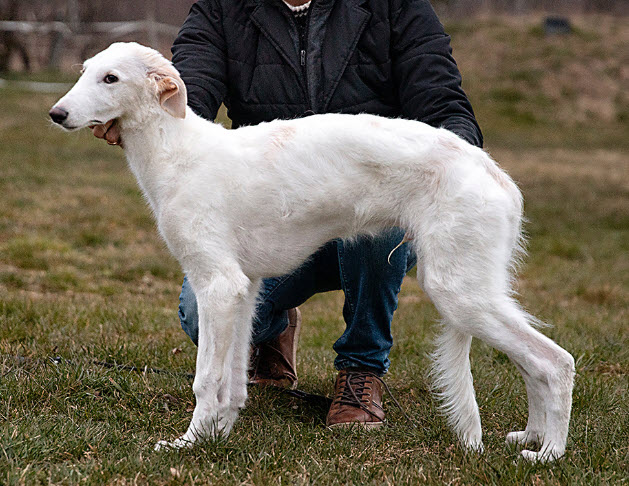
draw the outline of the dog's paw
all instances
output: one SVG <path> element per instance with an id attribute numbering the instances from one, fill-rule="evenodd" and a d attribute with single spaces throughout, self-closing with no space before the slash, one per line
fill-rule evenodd
<path id="1" fill-rule="evenodd" d="M 527 450 L 521 451 L 521 454 L 527 461 L 541 463 L 545 463 L 553 461 L 558 459 L 563 456 L 563 451 L 553 448 L 546 448 L 538 452 Z"/>
<path id="2" fill-rule="evenodd" d="M 172 442 L 165 441 L 163 440 L 158 442 L 154 447 L 154 451 L 159 451 L 178 450 L 186 448 L 192 448 L 195 442 L 183 438 L 179 438 Z"/>
<path id="3" fill-rule="evenodd" d="M 528 431 L 518 431 L 512 432 L 507 434 L 506 439 L 506 444 L 521 444 L 519 445 L 532 444 L 536 445 L 540 443 L 539 442 L 538 434 L 533 432 Z"/>

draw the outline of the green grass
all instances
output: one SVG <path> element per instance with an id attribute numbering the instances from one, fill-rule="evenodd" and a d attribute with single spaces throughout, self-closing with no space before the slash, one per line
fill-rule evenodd
<path id="1" fill-rule="evenodd" d="M 470 68 L 466 79 L 492 154 L 516 178 L 525 194 L 530 254 L 518 280 L 523 305 L 554 326 L 543 331 L 576 356 L 577 375 L 567 457 L 552 466 L 528 464 L 518 458 L 518 450 L 504 445 L 505 434 L 526 424 L 526 402 L 523 382 L 506 357 L 481 343 L 473 343 L 472 364 L 487 450 L 482 456 L 464 453 L 439 413 L 426 375 L 437 313 L 411 278 L 404 284 L 395 321 L 391 371 L 386 380 L 416 426 L 411 428 L 389 398 L 385 400 L 390 426 L 370 434 L 354 431 L 332 432 L 324 427 L 326 409 L 267 390 L 252 390 L 249 402 L 229 439 L 180 453 L 154 453 L 155 441 L 175 438 L 186 429 L 195 400 L 186 374 L 194 370 L 195 349 L 180 329 L 176 313 L 181 273 L 157 236 L 150 214 L 123 159 L 121 151 L 94 139 L 89 133 L 64 134 L 48 124 L 45 113 L 56 97 L 3 91 L 0 104 L 0 484 L 449 484 L 627 484 L 629 465 L 629 155 L 626 123 L 601 119 L 571 123 L 527 103 L 545 104 L 544 74 L 520 65 L 496 70 L 494 83 L 480 67 Z M 343 330 L 341 293 L 314 296 L 303 308 L 304 326 L 299 355 L 300 388 L 309 392 L 331 395 L 334 377 L 332 344 Z M 485 25 L 489 39 L 515 40 L 514 53 L 528 42 L 543 42 L 531 28 L 493 20 Z M 471 22 L 454 30 L 455 55 L 461 60 L 472 51 L 457 54 L 466 35 L 474 47 L 478 30 Z M 172 374 L 141 373 L 99 367 L 94 360 L 170 370 Z M 549 64 L 562 64 L 563 53 L 554 50 Z M 592 134 L 578 135 L 584 127 L 602 136 L 590 145 Z M 522 121 L 515 114 L 533 112 L 534 119 Z M 63 357 L 57 365 L 49 357 Z"/>

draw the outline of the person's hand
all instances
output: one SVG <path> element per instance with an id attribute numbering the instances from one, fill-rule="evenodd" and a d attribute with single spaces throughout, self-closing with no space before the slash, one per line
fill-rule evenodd
<path id="1" fill-rule="evenodd" d="M 92 125 L 89 127 L 92 131 L 94 136 L 98 138 L 105 139 L 109 145 L 116 145 L 123 146 L 120 132 L 120 128 L 118 123 L 116 119 L 110 120 L 104 124 Z"/>

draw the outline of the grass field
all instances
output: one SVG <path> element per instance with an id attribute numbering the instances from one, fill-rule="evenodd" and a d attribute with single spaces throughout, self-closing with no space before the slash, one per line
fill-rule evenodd
<path id="1" fill-rule="evenodd" d="M 629 480 L 629 107 L 626 97 L 627 64 L 619 44 L 628 38 L 623 19 L 591 18 L 569 38 L 544 39 L 535 24 L 496 19 L 451 25 L 454 46 L 491 153 L 518 181 L 525 195 L 530 254 L 519 281 L 521 300 L 529 310 L 555 326 L 544 331 L 574 355 L 578 366 L 567 457 L 553 466 L 531 465 L 519 459 L 518 450 L 504 445 L 505 435 L 526 425 L 524 383 L 505 356 L 478 342 L 473 345 L 472 366 L 483 425 L 486 451 L 482 456 L 464 453 L 438 411 L 426 375 L 437 313 L 411 278 L 404 284 L 394 324 L 395 344 L 387 382 L 417 427 L 411 427 L 388 398 L 389 425 L 376 433 L 332 432 L 324 427 L 326 409 L 267 390 L 252 390 L 248 406 L 228 440 L 177 453 L 153 453 L 156 440 L 175 438 L 186 429 L 195 400 L 186 373 L 194 371 L 195 349 L 180 329 L 176 312 L 181 273 L 157 236 L 153 222 L 119 149 L 107 146 L 87 133 L 66 135 L 48 124 L 46 113 L 57 97 L 2 90 L 0 105 L 0 484 L 417 484 L 626 484 Z M 343 330 L 341 293 L 318 295 L 303 306 L 304 327 L 299 356 L 300 389 L 330 396 L 335 375 L 331 345 Z M 171 374 L 126 371 L 97 366 L 94 360 L 170 370 Z M 581 71 L 606 88 L 582 86 Z M 56 365 L 48 359 L 57 355 L 64 359 Z M 605 26 L 594 33 L 586 25 Z"/>

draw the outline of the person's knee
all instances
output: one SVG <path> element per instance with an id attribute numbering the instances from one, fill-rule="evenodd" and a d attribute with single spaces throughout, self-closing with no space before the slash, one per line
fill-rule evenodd
<path id="1" fill-rule="evenodd" d="M 182 286 L 182 290 L 180 295 L 179 312 L 178 310 L 181 326 L 184 331 L 197 346 L 198 344 L 198 327 L 199 323 L 197 301 L 193 291 L 186 277 L 184 277 L 184 281 Z"/>

